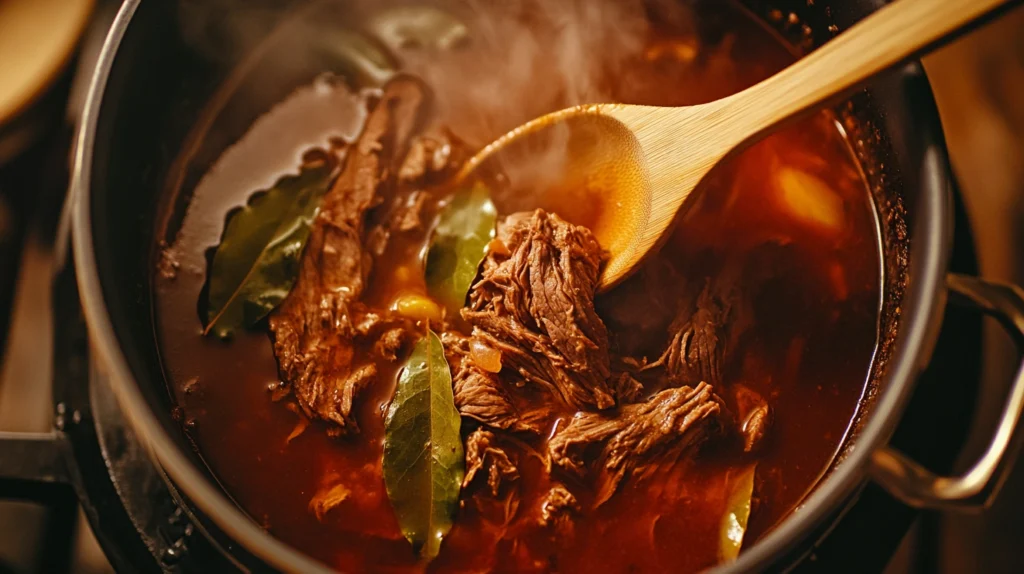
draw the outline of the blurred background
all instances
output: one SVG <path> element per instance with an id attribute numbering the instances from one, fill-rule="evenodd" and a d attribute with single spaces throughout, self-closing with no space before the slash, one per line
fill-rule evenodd
<path id="1" fill-rule="evenodd" d="M 72 130 L 82 105 L 87 80 L 104 35 L 116 9 L 116 2 L 99 0 L 0 0 L 0 352 L 0 431 L 44 432 L 52 428 L 50 283 L 52 275 L 51 243 L 67 182 Z M 927 57 L 924 64 L 935 91 L 955 175 L 959 182 L 975 236 L 983 277 L 1024 285 L 1024 8 L 1018 10 Z M 888 572 L 1024 572 L 1024 463 L 1021 459 L 993 508 L 980 515 L 923 514 L 890 563 Z M 53 529 L 43 508 L 28 503 L 0 502 L 0 573 L 47 571 L 47 558 L 41 551 L 45 537 L 65 536 L 72 548 L 70 572 L 105 572 L 111 569 L 81 517 L 75 529 Z M 986 325 L 983 393 L 978 403 L 979 424 L 961 459 L 972 461 L 988 437 L 1018 360 L 1011 342 L 994 324 Z"/>
<path id="2" fill-rule="evenodd" d="M 935 93 L 947 141 L 953 170 L 960 185 L 975 238 L 982 277 L 1024 285 L 1024 10 L 1018 8 L 1002 19 L 925 58 L 924 64 Z M 1024 470 L 1024 458 L 1020 459 L 994 507 L 981 516 L 933 516 L 939 527 L 937 546 L 920 549 L 935 554 L 944 572 L 1020 572 L 1024 566 Z M 975 459 L 988 439 L 1019 360 L 1012 342 L 994 322 L 986 323 L 982 389 L 976 420 L 980 421 L 960 459 L 966 463 Z"/>

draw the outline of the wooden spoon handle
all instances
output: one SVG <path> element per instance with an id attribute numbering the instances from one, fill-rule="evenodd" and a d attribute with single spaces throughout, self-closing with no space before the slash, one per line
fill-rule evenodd
<path id="1" fill-rule="evenodd" d="M 723 123 L 737 125 L 732 142 L 738 144 L 752 135 L 770 128 L 834 97 L 843 95 L 873 75 L 931 49 L 997 9 L 1019 4 L 1021 0 L 897 0 L 872 14 L 807 56 L 776 75 L 739 93 L 721 100 L 717 111 L 742 121 Z"/>

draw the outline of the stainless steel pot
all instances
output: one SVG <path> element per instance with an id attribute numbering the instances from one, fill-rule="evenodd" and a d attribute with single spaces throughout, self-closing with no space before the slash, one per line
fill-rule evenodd
<path id="1" fill-rule="evenodd" d="M 94 370 L 108 379 L 130 423 L 206 532 L 237 555 L 241 567 L 307 572 L 322 571 L 325 567 L 275 539 L 240 511 L 209 474 L 171 414 L 171 405 L 158 357 L 149 304 L 150 275 L 156 238 L 155 211 L 174 158 L 203 112 L 205 102 L 238 64 L 239 54 L 224 53 L 222 60 L 199 57 L 182 45 L 179 15 L 173 4 L 125 0 L 107 39 L 92 83 L 76 144 L 70 213 L 74 262 L 92 345 Z M 882 219 L 886 256 L 887 296 L 883 311 L 883 338 L 875 368 L 877 377 L 841 458 L 796 512 L 722 570 L 741 571 L 783 567 L 807 551 L 868 480 L 874 480 L 903 501 L 914 506 L 966 509 L 989 503 L 1020 441 L 1016 430 L 1024 404 L 1024 370 L 1019 371 L 996 432 L 985 454 L 962 476 L 937 476 L 887 445 L 922 370 L 928 365 L 940 331 L 947 296 L 999 319 L 1018 342 L 1024 346 L 1024 294 L 1019 289 L 948 273 L 952 233 L 951 178 L 939 123 L 927 82 L 919 65 L 909 65 L 878 80 L 841 109 L 868 133 L 879 134 L 858 151 L 879 167 L 869 174 Z M 745 3 L 756 12 L 792 14 L 808 26 L 807 41 L 825 41 L 833 24 L 842 30 L 877 7 L 878 2 L 859 0 L 827 2 L 751 2 Z M 264 32 L 254 34 L 253 42 L 273 31 L 277 12 L 260 2 L 249 2 L 244 8 L 265 11 Z M 203 143 L 215 148 L 228 142 Z"/>

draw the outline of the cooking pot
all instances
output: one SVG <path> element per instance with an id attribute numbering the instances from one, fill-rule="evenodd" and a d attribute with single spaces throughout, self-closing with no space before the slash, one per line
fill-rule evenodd
<path id="1" fill-rule="evenodd" d="M 173 405 L 160 363 L 151 310 L 151 274 L 166 222 L 182 212 L 195 177 L 263 111 L 324 68 L 315 59 L 257 90 L 245 90 L 245 101 L 232 99 L 252 78 L 253 63 L 275 57 L 267 38 L 288 42 L 287 13 L 271 2 L 210 3 L 124 1 L 109 34 L 93 78 L 75 147 L 72 192 L 67 206 L 77 280 L 92 347 L 93 369 L 108 381 L 130 423 L 199 529 L 226 550 L 241 568 L 315 572 L 326 568 L 276 539 L 244 514 L 218 485 L 172 415 Z M 871 479 L 909 506 L 962 509 L 983 507 L 991 500 L 1016 450 L 1018 420 L 1024 407 L 1024 371 L 1019 371 L 988 449 L 962 476 L 938 476 L 887 445 L 920 375 L 929 362 L 941 329 L 947 296 L 997 318 L 1018 342 L 1024 345 L 1024 294 L 1018 289 L 948 272 L 952 237 L 951 178 L 937 114 L 922 67 L 912 63 L 880 78 L 837 109 L 865 169 L 880 216 L 885 257 L 885 293 L 880 321 L 881 333 L 871 384 L 838 460 L 794 513 L 721 570 L 742 571 L 784 568 L 805 554 Z M 750 0 L 746 7 L 777 25 L 779 31 L 808 50 L 858 21 L 882 3 L 870 0 L 823 2 Z M 234 36 L 222 51 L 194 50 L 189 41 L 198 34 L 217 42 L 218 22 L 230 22 L 234 10 L 247 10 L 251 17 L 244 37 Z"/>

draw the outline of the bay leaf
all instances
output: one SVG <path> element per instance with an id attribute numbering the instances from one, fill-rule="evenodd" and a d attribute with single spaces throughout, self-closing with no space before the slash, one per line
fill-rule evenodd
<path id="1" fill-rule="evenodd" d="M 487 246 L 494 237 L 497 212 L 491 200 L 489 189 L 480 182 L 470 188 L 457 192 L 440 213 L 439 222 L 434 230 L 426 263 L 426 281 L 429 294 L 446 307 L 450 315 L 456 316 L 464 305 L 467 294 L 487 250 Z"/>
<path id="2" fill-rule="evenodd" d="M 386 414 L 383 450 L 383 474 L 388 495 L 403 533 L 423 558 L 429 560 L 437 555 L 443 538 L 452 526 L 464 473 L 464 455 L 460 432 L 461 419 L 454 403 L 451 376 L 442 344 L 437 335 L 428 329 L 426 336 L 418 341 L 400 374 L 395 395 Z"/>
<path id="3" fill-rule="evenodd" d="M 751 464 L 745 468 L 730 470 L 727 479 L 726 501 L 725 512 L 722 518 L 720 534 L 720 558 L 724 561 L 731 561 L 737 558 L 741 550 L 748 523 L 750 513 L 756 464 Z"/>
<path id="4" fill-rule="evenodd" d="M 254 194 L 244 206 L 229 217 L 221 242 L 216 250 L 210 271 L 207 298 L 207 320 L 204 335 L 214 330 L 219 337 L 227 337 L 236 329 L 253 326 L 283 301 L 293 286 L 297 277 L 301 254 L 309 235 L 312 223 L 321 200 L 329 186 L 334 167 L 329 161 L 304 166 L 298 175 L 282 177 L 268 192 Z"/>

